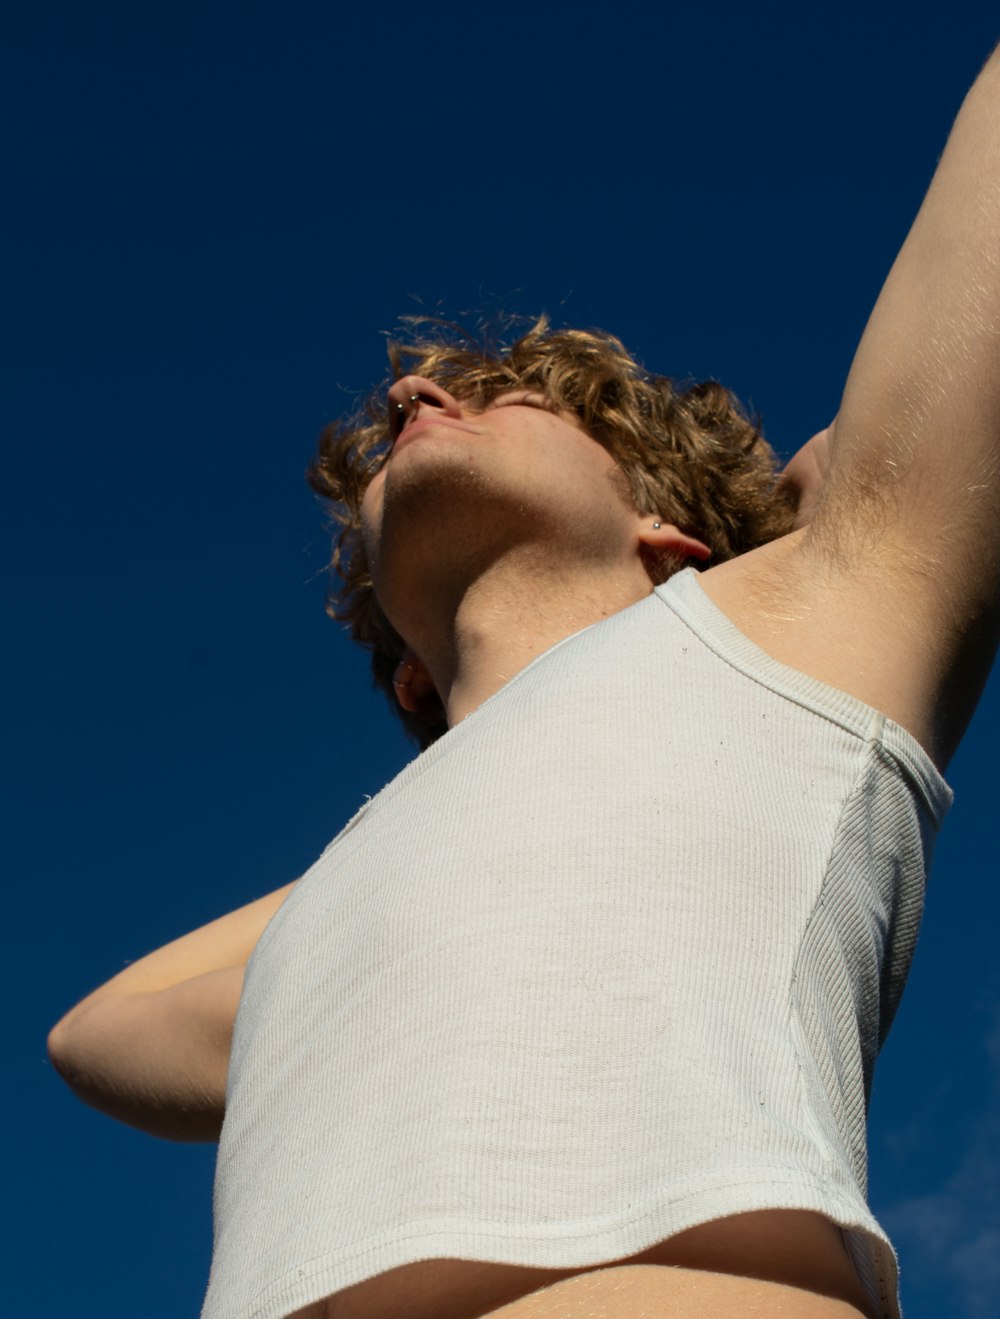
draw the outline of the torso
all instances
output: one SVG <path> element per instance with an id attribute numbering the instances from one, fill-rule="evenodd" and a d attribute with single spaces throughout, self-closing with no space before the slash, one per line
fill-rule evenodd
<path id="1" fill-rule="evenodd" d="M 704 1223 L 626 1260 L 610 1261 L 584 1269 L 551 1270 L 460 1259 L 429 1259 L 402 1266 L 363 1281 L 295 1312 L 289 1319 L 551 1319 L 595 1319 L 622 1314 L 660 1314 L 675 1319 L 726 1319 L 751 1313 L 793 1319 L 877 1319 L 834 1224 L 817 1213 L 767 1209 Z M 742 632 L 774 658 L 880 709 L 915 736 L 933 755 L 932 728 L 919 680 L 900 671 L 898 650 L 876 643 L 877 626 L 868 618 L 868 638 L 859 622 L 859 600 L 845 598 L 840 613 L 827 602 L 817 610 L 801 591 L 796 558 L 798 535 L 701 574 L 705 593 Z"/>
<path id="2" fill-rule="evenodd" d="M 786 1319 L 876 1319 L 845 1249 L 839 1228 L 820 1215 L 801 1211 L 767 1210 L 720 1219 L 693 1228 L 624 1261 L 614 1261 L 585 1269 L 550 1270 L 457 1259 L 424 1260 L 396 1268 L 363 1281 L 296 1312 L 290 1319 L 537 1319 L 597 1319 L 598 1315 L 662 1314 L 673 1319 L 723 1319 L 755 1313 L 781 1315 Z"/>

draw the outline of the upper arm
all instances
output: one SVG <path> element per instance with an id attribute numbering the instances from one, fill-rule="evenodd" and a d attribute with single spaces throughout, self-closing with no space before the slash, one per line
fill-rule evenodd
<path id="1" fill-rule="evenodd" d="M 910 704 L 925 709 L 939 761 L 946 760 L 971 714 L 996 651 L 1000 607 L 1000 54 L 995 52 L 966 99 L 923 205 L 883 288 L 852 365 L 838 416 L 828 475 L 814 520 L 799 543 L 799 560 L 808 601 L 850 627 L 850 645 L 864 666 L 893 651 L 906 661 Z"/>

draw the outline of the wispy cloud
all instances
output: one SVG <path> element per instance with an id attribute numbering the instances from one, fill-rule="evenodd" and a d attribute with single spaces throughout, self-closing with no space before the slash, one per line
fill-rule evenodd
<path id="1" fill-rule="evenodd" d="M 901 1259 L 905 1299 L 907 1275 L 936 1276 L 952 1294 L 955 1304 L 949 1319 L 996 1319 L 1000 1309 L 1000 996 L 987 1007 L 993 1023 L 984 1040 L 988 1078 L 965 1127 L 966 1136 L 953 1169 L 932 1193 L 905 1198 L 880 1209 L 879 1217 L 896 1246 Z"/>

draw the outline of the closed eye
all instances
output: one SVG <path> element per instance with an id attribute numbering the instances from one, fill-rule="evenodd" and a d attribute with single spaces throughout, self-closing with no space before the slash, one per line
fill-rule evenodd
<path id="1" fill-rule="evenodd" d="M 552 410 L 552 405 L 547 396 L 539 392 L 525 391 L 498 396 L 487 407 L 498 407 L 514 405 L 520 405 L 538 407 Z"/>

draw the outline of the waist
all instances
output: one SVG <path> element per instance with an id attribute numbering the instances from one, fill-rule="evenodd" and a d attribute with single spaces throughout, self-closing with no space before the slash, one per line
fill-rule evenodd
<path id="1" fill-rule="evenodd" d="M 427 1259 L 403 1265 L 367 1279 L 294 1312 L 288 1319 L 564 1319 L 579 1308 L 609 1314 L 664 1313 L 672 1319 L 702 1319 L 703 1314 L 751 1313 L 787 1315 L 787 1319 L 884 1319 L 871 1306 L 844 1246 L 840 1228 L 818 1213 L 789 1210 L 763 1210 L 728 1217 L 696 1226 L 625 1260 L 605 1262 L 585 1269 L 547 1269 L 461 1259 Z"/>

